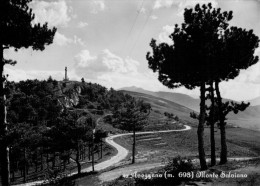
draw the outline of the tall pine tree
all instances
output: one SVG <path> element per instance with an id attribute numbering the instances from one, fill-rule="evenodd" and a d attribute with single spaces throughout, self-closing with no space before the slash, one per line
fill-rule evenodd
<path id="1" fill-rule="evenodd" d="M 17 62 L 7 59 L 4 58 L 4 49 L 14 48 L 16 51 L 21 48 L 25 48 L 32 47 L 33 50 L 44 50 L 46 45 L 52 44 L 56 29 L 57 28 L 49 29 L 47 23 L 43 24 L 44 25 L 38 24 L 33 25 L 32 22 L 35 16 L 32 12 L 32 10 L 28 5 L 32 0 L 1 0 L 0 7 L 0 57 L 1 61 L 0 68 L 1 75 L 0 84 L 1 82 L 0 91 L 1 102 L 0 109 L 0 147 L 1 177 L 3 185 L 10 185 L 9 150 L 7 142 L 4 140 L 8 129 L 6 118 L 7 113 L 6 108 L 6 96 L 5 94 L 6 90 L 5 86 L 6 82 L 6 77 L 4 74 L 4 66 L 7 64 L 13 65 Z"/>
<path id="2" fill-rule="evenodd" d="M 204 126 L 206 115 L 205 95 L 206 89 L 205 85 L 215 83 L 216 93 L 218 101 L 221 135 L 221 140 L 222 148 L 221 157 L 226 157 L 225 134 L 225 118 L 223 114 L 222 102 L 218 86 L 219 82 L 225 80 L 234 79 L 239 73 L 240 69 L 245 69 L 254 64 L 258 61 L 258 57 L 254 57 L 254 51 L 258 46 L 259 38 L 254 35 L 252 30 L 248 31 L 235 27 L 229 27 L 228 23 L 232 18 L 232 12 L 221 12 L 221 8 L 215 9 L 210 4 L 201 6 L 198 4 L 193 8 L 184 10 L 184 22 L 180 27 L 176 24 L 174 31 L 170 36 L 173 41 L 172 45 L 164 43 L 157 45 L 155 40 L 152 40 L 150 46 L 152 47 L 153 55 L 148 51 L 147 58 L 149 66 L 154 72 L 158 72 L 158 78 L 163 84 L 169 88 L 176 88 L 183 86 L 189 89 L 196 87 L 200 87 L 200 110 L 198 130 L 198 143 L 199 157 L 202 170 L 207 168 L 205 157 L 203 137 Z"/>

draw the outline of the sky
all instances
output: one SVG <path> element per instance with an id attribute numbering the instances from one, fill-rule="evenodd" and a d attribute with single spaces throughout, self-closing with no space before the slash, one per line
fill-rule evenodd
<path id="1" fill-rule="evenodd" d="M 253 29 L 256 35 L 260 37 L 260 0 L 149 0 L 34 0 L 29 4 L 35 14 L 34 23 L 43 23 L 48 22 L 49 28 L 56 27 L 57 31 L 54 38 L 53 44 L 46 46 L 45 51 L 35 51 L 31 49 L 21 49 L 17 52 L 12 49 L 5 50 L 4 57 L 8 59 L 14 59 L 18 62 L 14 67 L 10 66 L 5 66 L 5 73 L 9 75 L 8 80 L 18 81 L 29 79 L 46 79 L 50 76 L 57 80 L 63 80 L 65 67 L 67 67 L 70 80 L 76 80 L 80 81 L 82 77 L 89 82 L 98 83 L 108 88 L 112 87 L 116 89 L 123 87 L 134 86 L 153 91 L 165 91 L 182 93 L 194 96 L 199 96 L 199 89 L 189 90 L 183 88 L 173 89 L 169 89 L 161 84 L 157 79 L 158 75 L 148 68 L 148 63 L 146 59 L 147 52 L 151 50 L 150 43 L 152 38 L 156 39 L 158 43 L 163 42 L 172 43 L 168 36 L 172 33 L 175 24 L 181 24 L 183 21 L 183 9 L 193 7 L 198 3 L 202 4 L 211 2 L 213 7 L 220 8 L 224 11 L 233 11 L 233 19 L 229 24 L 247 29 Z M 240 74 L 236 79 L 221 83 L 220 88 L 223 97 L 238 100 L 249 100 L 254 98 L 260 96 L 260 62 L 246 70 L 240 72 Z M 255 51 L 256 55 L 260 56 L 260 48 Z"/>

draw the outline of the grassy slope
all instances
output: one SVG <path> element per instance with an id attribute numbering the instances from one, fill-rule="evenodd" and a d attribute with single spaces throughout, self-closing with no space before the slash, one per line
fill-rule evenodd
<path id="1" fill-rule="evenodd" d="M 177 154 L 182 155 L 184 154 L 188 156 L 197 156 L 197 132 L 196 134 L 197 121 L 189 117 L 189 115 L 192 110 L 188 108 L 165 99 L 159 98 L 154 96 L 141 93 L 123 91 L 131 95 L 144 100 L 152 105 L 152 109 L 159 112 L 164 113 L 165 111 L 173 113 L 179 117 L 184 124 L 188 124 L 194 127 L 191 131 L 181 132 L 176 132 L 167 134 L 159 135 L 157 136 L 161 137 L 163 142 L 167 142 L 166 146 L 159 147 L 154 145 L 154 140 L 149 143 L 139 143 L 137 149 L 141 152 L 150 150 L 155 151 L 160 151 L 157 157 L 162 158 L 167 157 L 165 156 L 171 157 L 177 155 Z M 260 132 L 242 128 L 227 127 L 227 143 L 229 151 L 229 156 L 260 156 L 260 147 L 257 145 L 260 144 Z M 205 149 L 208 156 L 210 155 L 210 146 L 209 129 L 206 125 L 205 132 Z M 220 139 L 219 130 L 215 128 L 216 144 L 217 156 L 220 151 Z M 125 137 L 126 142 L 122 143 L 123 139 L 116 139 L 116 141 L 129 148 L 131 146 L 132 140 L 130 137 Z M 240 120 L 241 124 L 245 125 L 248 123 L 243 123 L 243 120 Z"/>
<path id="2" fill-rule="evenodd" d="M 183 120 L 187 121 L 189 122 L 194 120 L 189 116 L 191 111 L 192 112 L 194 111 L 184 106 L 168 100 L 166 99 L 156 97 L 151 95 L 140 93 L 135 92 L 123 91 L 124 92 L 128 94 L 137 98 L 143 99 L 145 101 L 151 104 L 152 108 L 154 111 L 158 111 L 161 113 L 167 112 L 172 113 L 175 115 L 176 115 Z"/>
<path id="3" fill-rule="evenodd" d="M 155 152 L 146 157 L 150 161 L 159 161 L 174 157 L 178 155 L 183 156 L 198 157 L 198 153 L 197 134 L 196 128 L 191 129 L 193 130 L 182 132 L 176 132 L 159 134 L 155 137 L 161 137 L 161 142 L 166 142 L 168 145 L 160 146 L 154 146 L 159 141 L 141 142 L 137 142 L 137 153 L 144 154 L 150 152 Z M 260 133 L 246 129 L 236 128 L 227 128 L 227 135 L 228 157 L 253 157 L 260 156 L 260 148 L 258 144 L 260 144 Z M 127 148 L 131 151 L 132 137 L 122 137 L 115 139 L 116 142 Z M 206 156 L 210 158 L 210 137 L 208 128 L 206 128 L 204 138 Z M 218 130 L 215 134 L 216 146 L 216 153 L 218 157 L 220 153 L 220 135 Z"/>
<path id="4" fill-rule="evenodd" d="M 182 119 L 187 120 L 189 117 L 189 113 L 193 110 L 198 111 L 199 109 L 199 99 L 196 99 L 186 95 L 182 94 L 163 92 L 154 92 L 137 89 L 134 90 L 139 91 L 141 91 L 141 93 L 134 92 L 121 90 L 131 95 L 146 99 L 149 103 L 149 99 L 154 103 L 156 99 L 159 100 L 166 100 L 167 103 L 171 103 L 169 108 L 170 110 L 172 109 L 177 111 L 176 113 L 177 115 L 179 109 L 175 107 L 172 107 L 173 103 L 178 104 L 182 107 L 189 109 L 180 114 L 181 117 L 185 117 Z M 228 119 L 228 123 L 244 128 L 246 128 L 260 131 L 260 107 L 259 105 L 257 106 L 251 106 L 249 107 L 244 111 L 237 114 L 230 113 L 227 117 Z M 232 101 L 230 100 L 224 99 L 224 101 Z M 189 122 L 191 120 L 189 119 L 188 119 Z M 181 112 L 184 110 L 180 110 Z"/>

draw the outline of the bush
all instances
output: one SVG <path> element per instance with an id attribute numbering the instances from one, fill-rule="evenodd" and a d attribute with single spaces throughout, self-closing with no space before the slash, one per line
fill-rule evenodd
<path id="1" fill-rule="evenodd" d="M 104 120 L 105 123 L 113 124 L 112 123 L 113 118 L 112 115 L 108 115 L 106 116 L 105 116 L 103 120 Z"/>
<path id="2" fill-rule="evenodd" d="M 194 167 L 190 159 L 181 158 L 179 155 L 178 157 L 174 158 L 166 167 L 154 174 L 158 175 L 162 175 L 162 177 L 158 177 L 150 179 L 143 179 L 141 178 L 135 179 L 135 185 L 143 186 L 147 185 L 151 186 L 164 185 L 178 185 L 186 181 L 191 180 L 191 177 L 187 176 L 182 176 L 182 173 L 191 173 L 191 171 L 194 171 Z M 166 179 L 164 176 L 165 172 L 167 172 L 167 175 L 171 175 L 171 178 L 170 176 Z"/>
<path id="3" fill-rule="evenodd" d="M 104 111 L 102 110 L 97 110 L 96 113 L 98 115 L 103 115 L 104 113 Z"/>
<path id="4" fill-rule="evenodd" d="M 89 109 L 95 109 L 95 106 L 91 104 L 86 107 Z"/>
<path id="5" fill-rule="evenodd" d="M 162 113 L 158 110 L 154 110 L 155 113 L 161 114 Z"/>
<path id="6" fill-rule="evenodd" d="M 97 110 L 103 110 L 103 107 L 100 105 L 98 105 L 97 108 Z"/>
<path id="7" fill-rule="evenodd" d="M 157 172 L 153 173 L 146 173 L 148 172 L 142 173 L 137 173 L 139 178 L 134 177 L 134 175 L 130 175 L 126 177 L 122 176 L 115 180 L 106 184 L 108 186 L 122 186 L 120 185 L 129 186 L 163 186 L 167 185 L 170 186 L 179 185 L 184 182 L 191 180 L 191 178 L 184 177 L 182 173 L 191 173 L 191 171 L 194 171 L 194 167 L 190 159 L 181 158 L 179 155 L 178 157 L 174 158 L 169 164 L 162 169 Z M 167 180 L 164 175 L 166 171 L 167 175 L 173 175 L 171 176 L 173 177 L 167 176 Z M 156 175 L 162 175 L 160 176 L 155 177 L 157 176 Z"/>

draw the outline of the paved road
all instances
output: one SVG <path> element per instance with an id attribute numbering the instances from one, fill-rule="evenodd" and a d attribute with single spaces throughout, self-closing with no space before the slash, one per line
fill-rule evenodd
<path id="1" fill-rule="evenodd" d="M 122 134 L 119 134 L 107 137 L 105 140 L 106 142 L 115 148 L 116 148 L 117 152 L 117 154 L 109 159 L 103 162 L 99 163 L 95 165 L 95 170 L 98 171 L 105 169 L 125 159 L 129 152 L 127 149 L 114 142 L 114 139 L 118 137 L 132 135 L 132 133 L 126 133 Z M 153 131 L 141 132 L 137 132 L 136 135 L 148 134 L 161 133 L 177 132 L 186 131 L 191 129 L 191 127 L 187 125 L 183 125 L 186 127 L 184 129 L 174 130 Z M 31 182 L 29 183 L 21 184 L 18 186 L 31 186 L 43 183 L 45 181 L 41 180 L 39 181 Z M 89 168 L 82 169 L 82 173 L 92 171 L 92 167 L 87 167 Z M 77 174 L 77 170 L 69 175 L 70 176 Z"/>
<path id="2" fill-rule="evenodd" d="M 112 146 L 118 151 L 116 155 L 105 161 L 95 165 L 95 170 L 99 171 L 100 170 L 110 167 L 126 158 L 129 152 L 127 149 L 114 142 L 114 139 L 118 137 L 127 136 L 132 135 L 132 133 L 126 133 L 124 134 L 120 134 L 111 136 L 106 138 L 105 141 Z M 153 131 L 141 132 L 137 132 L 136 135 L 146 134 L 161 133 L 177 132 L 186 131 L 191 129 L 191 127 L 187 125 L 186 124 L 184 129 L 174 130 Z M 92 170 L 92 168 L 91 167 L 81 170 L 84 172 L 88 172 Z"/>

